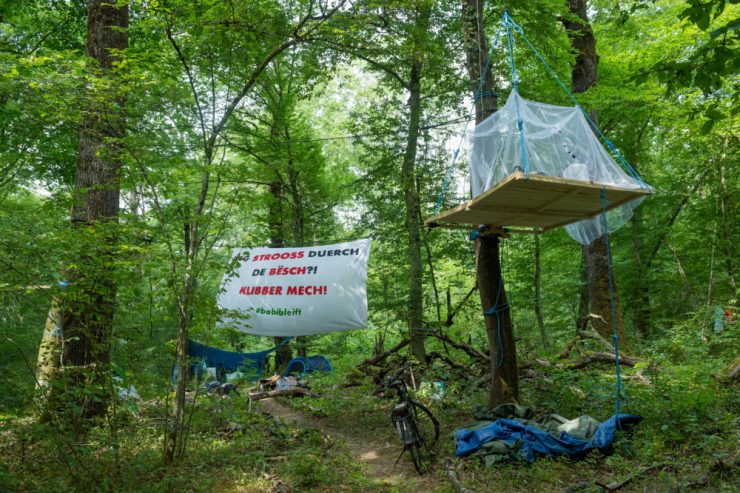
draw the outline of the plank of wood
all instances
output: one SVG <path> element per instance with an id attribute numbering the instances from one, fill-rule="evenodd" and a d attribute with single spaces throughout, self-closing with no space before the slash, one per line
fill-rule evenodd
<path id="1" fill-rule="evenodd" d="M 587 181 L 540 175 L 526 175 L 520 172 L 512 174 L 490 189 L 471 200 L 427 219 L 426 224 L 434 223 L 441 224 L 451 223 L 464 224 L 489 224 L 497 226 L 531 227 L 547 230 L 594 217 L 602 212 L 602 190 L 606 190 L 607 210 L 611 210 L 639 197 L 653 193 L 651 189 L 641 188 L 624 188 Z"/>

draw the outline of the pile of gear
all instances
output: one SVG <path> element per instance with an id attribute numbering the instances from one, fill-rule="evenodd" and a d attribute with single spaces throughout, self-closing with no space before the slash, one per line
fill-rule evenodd
<path id="1" fill-rule="evenodd" d="M 465 456 L 480 457 L 488 467 L 504 461 L 524 460 L 532 464 L 538 455 L 553 457 L 563 455 L 573 459 L 581 459 L 594 449 L 608 454 L 616 436 L 616 430 L 622 431 L 638 423 L 643 419 L 640 415 L 626 414 L 618 414 L 601 423 L 590 416 L 583 416 L 570 420 L 557 414 L 548 414 L 536 420 L 534 409 L 516 404 L 503 404 L 491 410 L 481 409 L 475 413 L 476 422 L 470 423 L 456 430 L 454 434 L 456 442 L 456 456 L 461 457 Z"/>

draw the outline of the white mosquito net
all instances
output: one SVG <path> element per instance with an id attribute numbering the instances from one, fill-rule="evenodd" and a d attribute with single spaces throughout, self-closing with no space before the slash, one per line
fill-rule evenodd
<path id="1" fill-rule="evenodd" d="M 634 178 L 625 172 L 602 145 L 579 108 L 558 106 L 529 101 L 520 97 L 516 91 L 512 91 L 505 105 L 477 126 L 470 136 L 468 153 L 473 197 L 477 196 L 514 172 L 527 170 L 522 153 L 522 145 L 518 124 L 521 116 L 529 173 L 579 180 L 591 181 L 623 188 L 635 188 L 648 187 L 642 181 Z M 604 234 L 604 225 L 601 216 L 564 226 L 573 239 L 585 246 Z M 618 229 L 631 217 L 633 209 L 641 202 L 642 197 L 607 212 L 607 222 L 610 231 Z"/>

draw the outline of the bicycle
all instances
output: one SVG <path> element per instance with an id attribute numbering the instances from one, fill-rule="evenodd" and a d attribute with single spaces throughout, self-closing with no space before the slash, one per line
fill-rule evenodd
<path id="1" fill-rule="evenodd" d="M 405 361 L 399 372 L 388 378 L 386 382 L 378 391 L 383 391 L 389 388 L 396 390 L 398 400 L 391 411 L 390 418 L 396 432 L 402 440 L 404 448 L 393 466 L 398 463 L 404 452 L 409 451 L 416 470 L 421 476 L 429 471 L 425 461 L 431 456 L 436 454 L 436 448 L 439 437 L 439 423 L 432 413 L 426 406 L 410 397 L 406 383 L 403 378 L 404 374 L 411 368 Z"/>

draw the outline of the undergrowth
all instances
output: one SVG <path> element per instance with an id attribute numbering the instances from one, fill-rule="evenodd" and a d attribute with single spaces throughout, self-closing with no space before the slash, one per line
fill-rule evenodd
<path id="1" fill-rule="evenodd" d="M 375 396 L 372 382 L 346 388 L 346 371 L 339 369 L 332 375 L 310 377 L 310 384 L 319 397 L 281 400 L 317 422 L 317 428 L 297 429 L 262 411 L 259 402 L 250 404 L 244 395 L 231 398 L 200 396 L 192 411 L 187 452 L 181 463 L 167 467 L 161 460 L 165 395 L 148 395 L 139 405 L 119 406 L 84 437 L 68 436 L 52 424 L 38 424 L 32 413 L 0 416 L 0 491 L 119 491 L 123 492 L 214 491 L 262 492 L 267 491 L 405 491 L 403 487 L 389 487 L 360 465 L 343 440 L 327 430 L 351 430 L 359 439 L 396 440 L 387 417 L 394 400 Z M 592 453 L 583 461 L 539 458 L 534 464 L 512 463 L 486 468 L 476 460 L 455 459 L 454 464 L 463 483 L 476 491 L 546 492 L 553 491 L 603 491 L 597 483 L 606 484 L 630 479 L 621 491 L 736 491 L 739 398 L 736 384 L 723 377 L 723 371 L 734 359 L 739 340 L 735 325 L 716 335 L 695 330 L 696 320 L 688 320 L 645 347 L 635 368 L 622 368 L 627 390 L 620 410 L 643 415 L 644 421 L 630 432 L 619 435 L 611 454 Z M 580 371 L 553 367 L 539 368 L 521 381 L 522 401 L 541 414 L 554 412 L 570 418 L 588 413 L 601 421 L 614 413 L 616 381 L 612 367 L 592 366 Z M 486 402 L 486 390 L 439 368 L 432 375 L 418 374 L 419 381 L 447 378 L 444 397 L 438 401 L 420 395 L 443 424 L 440 451 L 425 487 L 430 491 L 452 491 L 444 472 L 445 458 L 454 457 L 453 430 L 473 419 L 473 409 Z M 349 358 L 337 362 L 338 368 L 349 368 Z"/>

